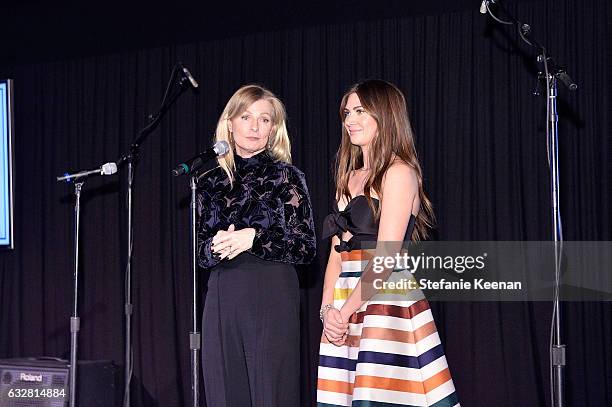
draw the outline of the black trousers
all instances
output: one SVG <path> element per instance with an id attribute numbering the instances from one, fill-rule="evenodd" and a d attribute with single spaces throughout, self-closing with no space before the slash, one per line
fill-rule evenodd
<path id="1" fill-rule="evenodd" d="M 263 260 L 247 253 L 243 253 L 232 260 L 222 262 L 211 270 L 202 321 L 202 364 L 207 407 L 288 407 L 299 406 L 299 289 L 297 276 L 294 267 L 287 264 Z"/>

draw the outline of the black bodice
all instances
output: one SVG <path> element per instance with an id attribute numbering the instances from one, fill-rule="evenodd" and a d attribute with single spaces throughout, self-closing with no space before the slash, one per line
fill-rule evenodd
<path id="1" fill-rule="evenodd" d="M 365 242 L 375 242 L 377 239 L 379 225 L 368 203 L 367 198 L 363 195 L 357 195 L 350 200 L 344 210 L 340 211 L 336 203 L 334 206 L 334 211 L 326 217 L 324 221 L 322 238 L 326 239 L 336 234 L 340 239 L 340 244 L 335 246 L 336 251 L 340 252 L 345 251 L 350 251 L 357 248 L 362 247 Z M 404 241 L 409 241 L 415 225 L 416 217 L 412 214 L 404 237 Z M 348 241 L 342 241 L 342 234 L 347 231 L 353 235 Z M 378 199 L 372 198 L 375 206 L 380 204 Z"/>

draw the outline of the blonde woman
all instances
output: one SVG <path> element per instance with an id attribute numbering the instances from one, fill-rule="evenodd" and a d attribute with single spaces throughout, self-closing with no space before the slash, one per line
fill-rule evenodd
<path id="1" fill-rule="evenodd" d="M 451 407 L 459 403 L 429 306 L 419 289 L 403 296 L 373 296 L 371 266 L 367 267 L 373 249 L 393 254 L 389 247 L 396 246 L 395 250 L 401 250 L 401 242 L 425 238 L 433 217 L 432 206 L 423 189 L 421 168 L 418 161 L 404 96 L 396 86 L 382 80 L 368 80 L 352 86 L 343 97 L 340 108 L 343 125 L 336 180 L 336 204 L 334 212 L 326 218 L 322 237 L 332 237 L 332 247 L 325 275 L 321 312 L 323 331 L 320 348 L 317 395 L 318 405 L 322 407 L 349 406 L 387 407 L 412 406 Z"/>
<path id="2" fill-rule="evenodd" d="M 285 109 L 279 99 L 269 90 L 257 85 L 249 85 L 241 88 L 230 98 L 218 122 L 215 141 L 226 140 L 230 146 L 230 153 L 218 159 L 219 165 L 199 185 L 198 253 L 200 266 L 210 270 L 202 323 L 202 350 L 203 372 L 207 405 L 216 407 L 281 406 L 299 406 L 299 290 L 297 277 L 293 265 L 310 262 L 315 256 L 315 238 L 310 200 L 303 173 L 291 164 L 290 145 L 285 122 Z"/>

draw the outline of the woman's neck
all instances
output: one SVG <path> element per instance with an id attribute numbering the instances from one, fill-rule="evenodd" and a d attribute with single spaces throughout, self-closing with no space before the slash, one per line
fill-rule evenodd
<path id="1" fill-rule="evenodd" d="M 370 167 L 369 146 L 361 146 L 362 156 L 363 165 L 362 169 L 367 170 L 371 169 L 370 168 Z"/>

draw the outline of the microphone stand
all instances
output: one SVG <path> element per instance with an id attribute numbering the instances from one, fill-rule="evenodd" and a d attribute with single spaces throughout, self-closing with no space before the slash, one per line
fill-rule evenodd
<path id="1" fill-rule="evenodd" d="M 80 329 L 80 318 L 78 315 L 78 287 L 79 265 L 79 243 L 80 221 L 80 202 L 82 187 L 87 177 L 94 175 L 113 175 L 116 171 L 116 167 L 114 163 L 106 163 L 99 168 L 94 170 L 87 170 L 69 174 L 67 173 L 62 176 L 56 177 L 57 181 L 74 182 L 75 199 L 74 218 L 74 260 L 73 283 L 73 312 L 70 321 L 70 328 L 71 338 L 70 349 L 69 382 L 69 407 L 75 407 L 76 403 L 77 368 L 78 360 L 77 356 L 78 340 L 78 336 Z"/>
<path id="2" fill-rule="evenodd" d="M 198 329 L 198 313 L 197 309 L 198 289 L 197 258 L 197 186 L 201 178 L 211 170 L 200 173 L 196 170 L 191 175 L 189 184 L 191 192 L 190 211 L 190 228 L 191 258 L 192 288 L 192 304 L 191 313 L 192 325 L 189 333 L 190 355 L 192 402 L 192 407 L 198 407 L 200 398 L 199 387 L 200 359 L 199 355 L 201 348 L 201 333 Z M 226 151 L 217 151 L 217 156 L 227 153 L 227 144 L 219 146 L 220 149 L 224 149 Z M 175 176 L 180 175 L 173 172 Z"/>
<path id="3" fill-rule="evenodd" d="M 77 368 L 77 355 L 78 335 L 80 328 L 80 318 L 78 315 L 78 281 L 79 249 L 80 211 L 80 202 L 81 192 L 84 181 L 79 181 L 74 184 L 76 201 L 75 199 L 74 217 L 75 221 L 74 230 L 74 236 L 75 248 L 74 252 L 73 295 L 73 313 L 70 319 L 71 344 L 70 347 L 70 365 L 69 369 L 70 385 L 70 390 L 69 403 L 70 407 L 75 407 L 76 403 L 76 390 Z"/>
<path id="4" fill-rule="evenodd" d="M 130 407 L 130 385 L 133 369 L 131 333 L 131 319 L 133 311 L 133 306 L 131 297 L 132 273 L 133 223 L 133 188 L 135 169 L 138 160 L 139 150 L 140 146 L 147 136 L 155 130 L 164 116 L 170 108 L 183 93 L 190 87 L 188 78 L 181 76 L 178 81 L 179 89 L 172 94 L 169 94 L 174 80 L 179 70 L 179 64 L 174 66 L 164 94 L 160 108 L 156 113 L 148 116 L 148 122 L 140 131 L 138 135 L 129 148 L 128 153 L 124 155 L 117 161 L 117 165 L 121 165 L 127 162 L 127 210 L 128 214 L 127 219 L 127 256 L 125 276 L 125 303 L 124 307 L 125 319 L 125 349 L 124 390 L 123 407 Z"/>
<path id="5" fill-rule="evenodd" d="M 559 292 L 561 260 L 563 247 L 562 222 L 559 206 L 559 187 L 558 146 L 557 80 L 561 81 L 569 90 L 573 91 L 577 90 L 577 84 L 570 78 L 565 69 L 557 65 L 550 55 L 547 55 L 546 48 L 529 37 L 531 27 L 517 20 L 502 4 L 501 0 L 485 0 L 483 3 L 491 17 L 498 22 L 508 25 L 515 25 L 522 40 L 539 51 L 537 59 L 544 66 L 544 73 L 538 72 L 538 79 L 546 79 L 547 112 L 546 124 L 548 159 L 550 170 L 550 183 L 552 226 L 552 235 L 554 243 L 554 259 L 555 267 L 554 276 L 555 280 L 554 288 L 553 311 L 551 325 L 550 356 L 551 374 L 551 402 L 553 407 L 563 407 L 565 403 L 564 398 L 566 358 L 566 348 L 561 339 L 561 316 Z M 510 21 L 500 19 L 491 11 L 490 4 L 496 4 L 505 14 Z M 538 96 L 537 88 L 533 95 Z"/>
<path id="6" fill-rule="evenodd" d="M 189 334 L 190 351 L 191 383 L 192 407 L 199 407 L 199 401 L 200 397 L 199 386 L 200 361 L 201 339 L 201 333 L 198 329 L 198 313 L 197 309 L 198 289 L 197 260 L 197 186 L 201 178 L 210 171 L 206 171 L 200 174 L 197 170 L 190 178 L 189 186 L 191 191 L 190 212 L 190 228 L 191 258 L 192 288 L 192 302 L 191 313 L 192 325 Z"/>
<path id="7" fill-rule="evenodd" d="M 198 329 L 197 308 L 198 283 L 197 274 L 197 251 L 196 208 L 197 203 L 196 198 L 196 192 L 199 175 L 196 173 L 190 177 L 191 201 L 190 206 L 191 248 L 192 290 L 192 306 L 191 310 L 192 326 L 189 336 L 191 363 L 191 377 L 192 407 L 199 407 L 199 385 L 200 357 L 199 355 L 201 347 L 201 334 Z"/>

